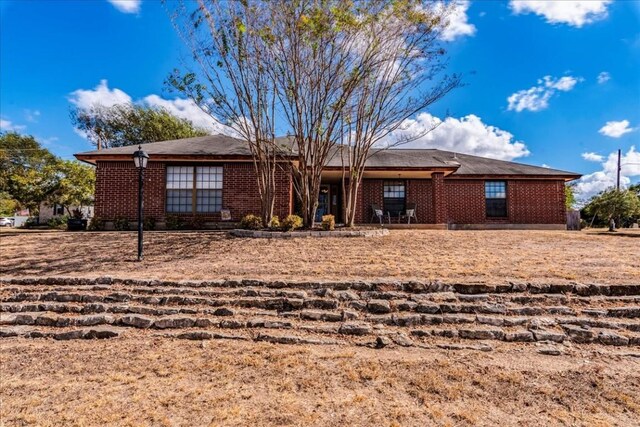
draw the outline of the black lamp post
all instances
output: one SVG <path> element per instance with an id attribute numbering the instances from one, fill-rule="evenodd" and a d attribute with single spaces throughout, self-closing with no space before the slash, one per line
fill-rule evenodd
<path id="1" fill-rule="evenodd" d="M 143 206 L 144 208 L 143 197 L 144 170 L 146 169 L 149 156 L 146 152 L 142 150 L 141 146 L 139 146 L 137 151 L 134 152 L 133 157 L 135 166 L 138 170 L 138 261 L 143 260 Z"/>

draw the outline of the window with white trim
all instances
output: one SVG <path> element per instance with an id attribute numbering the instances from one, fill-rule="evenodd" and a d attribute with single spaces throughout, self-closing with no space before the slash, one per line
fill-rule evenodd
<path id="1" fill-rule="evenodd" d="M 222 202 L 223 168 L 219 166 L 167 166 L 166 173 L 166 213 L 208 213 L 219 212 L 222 208 Z"/>

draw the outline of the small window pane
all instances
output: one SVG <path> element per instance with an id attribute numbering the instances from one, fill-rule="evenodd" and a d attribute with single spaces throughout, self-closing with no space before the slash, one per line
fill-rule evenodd
<path id="1" fill-rule="evenodd" d="M 197 194 L 196 209 L 197 212 L 219 212 L 222 207 L 222 190 L 197 190 Z"/>
<path id="2" fill-rule="evenodd" d="M 167 166 L 167 189 L 193 189 L 193 167 L 187 166 Z"/>
<path id="3" fill-rule="evenodd" d="M 192 211 L 192 190 L 167 190 L 166 211 L 172 213 L 183 213 Z"/>
<path id="4" fill-rule="evenodd" d="M 488 199 L 497 199 L 502 198 L 502 199 L 506 198 L 506 183 L 503 181 L 490 181 L 485 183 L 485 197 Z"/>
<path id="5" fill-rule="evenodd" d="M 222 167 L 196 167 L 196 189 L 222 189 Z"/>
<path id="6" fill-rule="evenodd" d="M 388 181 L 384 183 L 383 196 L 385 198 L 405 198 L 405 185 L 403 181 Z"/>

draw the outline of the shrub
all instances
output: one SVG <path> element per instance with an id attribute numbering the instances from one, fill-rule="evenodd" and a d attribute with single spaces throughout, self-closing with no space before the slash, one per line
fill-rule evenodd
<path id="1" fill-rule="evenodd" d="M 113 224 L 114 229 L 120 231 L 125 231 L 130 229 L 130 224 L 128 218 L 121 216 L 114 219 Z"/>
<path id="2" fill-rule="evenodd" d="M 155 230 L 156 224 L 156 219 L 153 217 L 145 217 L 143 221 L 143 229 L 146 230 Z"/>
<path id="3" fill-rule="evenodd" d="M 37 221 L 35 217 L 28 217 L 27 219 L 20 228 L 30 228 L 34 227 L 38 225 Z"/>
<path id="4" fill-rule="evenodd" d="M 166 228 L 169 230 L 178 230 L 184 228 L 185 225 L 183 220 L 180 216 L 174 215 L 167 215 L 166 218 Z"/>
<path id="5" fill-rule="evenodd" d="M 279 220 L 279 217 L 274 215 L 269 222 L 268 227 L 269 229 L 273 230 L 277 230 L 281 228 L 281 224 Z"/>
<path id="6" fill-rule="evenodd" d="M 297 215 L 288 215 L 281 223 L 284 230 L 288 231 L 292 231 L 299 228 L 303 226 L 303 221 L 301 217 Z"/>
<path id="7" fill-rule="evenodd" d="M 72 211 L 72 216 L 70 216 L 74 219 L 82 219 L 84 218 L 84 214 L 83 213 L 80 209 L 77 208 Z"/>
<path id="8" fill-rule="evenodd" d="M 63 230 L 67 228 L 67 222 L 68 218 L 67 214 L 62 216 L 57 216 L 50 219 L 47 223 L 48 227 L 50 228 L 63 229 Z"/>
<path id="9" fill-rule="evenodd" d="M 242 229 L 257 230 L 262 228 L 263 224 L 262 219 L 258 216 L 251 214 L 247 214 L 242 218 L 240 222 L 240 226 Z"/>
<path id="10" fill-rule="evenodd" d="M 99 217 L 95 216 L 94 216 L 91 220 L 88 226 L 88 230 L 93 231 L 101 231 L 105 229 L 105 221 Z"/>
<path id="11" fill-rule="evenodd" d="M 335 228 L 335 219 L 334 215 L 323 215 L 322 218 L 322 226 L 323 230 L 327 230 L 327 231 L 336 229 Z"/>
<path id="12" fill-rule="evenodd" d="M 205 228 L 205 218 L 195 216 L 188 219 L 185 227 L 189 229 L 200 230 Z"/>

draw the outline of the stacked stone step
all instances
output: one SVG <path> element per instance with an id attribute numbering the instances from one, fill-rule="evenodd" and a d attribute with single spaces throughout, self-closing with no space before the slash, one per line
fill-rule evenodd
<path id="1" fill-rule="evenodd" d="M 0 337 L 12 337 L 68 339 L 97 339 L 151 332 L 159 336 L 188 339 L 239 339 L 286 343 L 427 346 L 486 349 L 490 342 L 529 342 L 587 344 L 640 347 L 640 285 L 625 285 L 508 283 L 500 285 L 478 284 L 445 284 L 437 281 L 323 282 L 298 282 L 243 280 L 173 282 L 153 280 L 123 280 L 103 277 L 95 279 L 61 278 L 25 278 L 0 280 Z"/>

